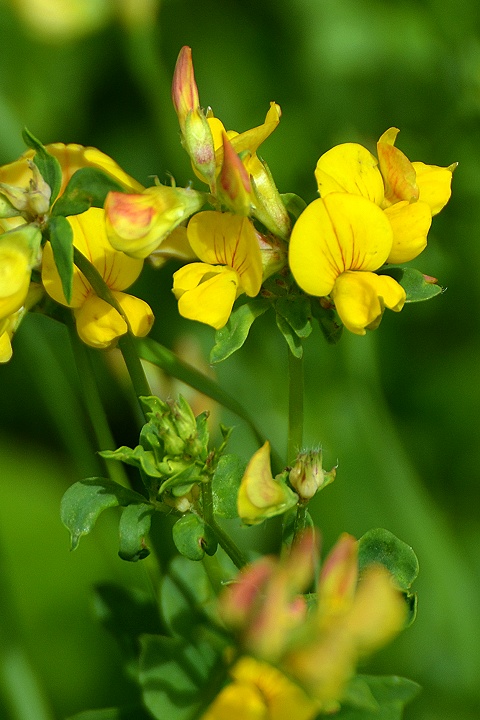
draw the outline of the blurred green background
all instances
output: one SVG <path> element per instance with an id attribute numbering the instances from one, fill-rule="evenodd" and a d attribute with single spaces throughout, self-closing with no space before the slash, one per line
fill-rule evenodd
<path id="1" fill-rule="evenodd" d="M 386 527 L 413 546 L 420 559 L 419 612 L 416 624 L 367 666 L 372 671 L 407 675 L 423 685 L 423 694 L 406 710 L 406 720 L 474 720 L 480 716 L 480 591 L 479 587 L 480 347 L 480 16 L 474 0 L 163 0 L 155 15 L 155 0 L 0 0 L 0 164 L 12 161 L 24 150 L 20 132 L 24 125 L 44 142 L 76 142 L 101 148 L 145 185 L 156 175 L 165 183 L 170 172 L 181 185 L 193 177 L 180 143 L 176 118 L 170 102 L 170 80 L 180 46 L 191 45 L 202 105 L 210 105 L 228 128 L 241 131 L 261 123 L 272 99 L 283 107 L 282 123 L 261 149 L 281 192 L 295 191 L 309 201 L 315 197 L 314 166 L 320 154 L 338 142 L 358 141 L 374 150 L 376 140 L 390 125 L 402 129 L 397 144 L 411 159 L 444 166 L 458 160 L 451 203 L 434 221 L 427 250 L 412 265 L 437 278 L 448 291 L 430 302 L 406 307 L 400 315 L 387 312 L 379 330 L 364 338 L 345 335 L 338 347 L 328 347 L 318 333 L 306 343 L 307 441 L 323 445 L 327 469 L 338 462 L 337 482 L 313 502 L 313 512 L 328 548 L 343 529 L 359 536 L 372 527 Z M 93 583 L 110 580 L 146 588 L 145 568 L 124 563 L 116 556 L 116 518 L 107 514 L 75 554 L 69 554 L 67 533 L 59 521 L 59 499 L 71 482 L 99 471 L 90 429 L 86 421 L 66 333 L 51 320 L 31 314 L 15 336 L 13 361 L 0 368 L 0 539 L 1 551 L 0 630 L 3 688 L 37 682 L 45 714 L 29 715 L 28 705 L 13 712 L 7 691 L 0 698 L 0 717 L 15 720 L 59 720 L 81 710 L 127 702 L 133 690 L 121 675 L 119 650 L 91 613 Z M 256 324 L 243 350 L 215 370 L 222 385 L 242 400 L 280 452 L 286 446 L 286 347 L 266 316 Z M 171 348 L 185 332 L 194 337 L 207 359 L 214 332 L 179 319 L 169 287 L 170 268 L 157 272 L 147 268 L 136 290 L 152 304 L 157 318 L 152 336 Z M 109 381 L 101 357 L 97 367 L 119 444 L 135 443 L 128 397 L 119 381 Z M 232 446 L 246 457 L 256 448 L 250 435 L 232 415 L 223 419 L 239 425 Z"/>

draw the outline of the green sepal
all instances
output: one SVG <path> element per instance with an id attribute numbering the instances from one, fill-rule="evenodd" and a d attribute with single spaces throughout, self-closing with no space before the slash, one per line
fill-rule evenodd
<path id="1" fill-rule="evenodd" d="M 165 475 L 157 468 L 155 455 L 153 451 L 146 450 L 140 445 L 133 449 L 123 446 L 113 451 L 109 450 L 98 452 L 103 457 L 110 460 L 118 460 L 142 470 L 148 476 L 161 478 Z"/>
<path id="2" fill-rule="evenodd" d="M 278 328 L 284 337 L 290 350 L 294 356 L 299 359 L 303 357 L 303 348 L 301 340 L 289 323 L 284 317 L 277 312 L 276 315 L 276 322 Z"/>
<path id="3" fill-rule="evenodd" d="M 59 161 L 47 151 L 45 147 L 38 139 L 33 136 L 27 128 L 23 128 L 22 135 L 24 141 L 27 146 L 35 151 L 34 162 L 43 178 L 45 182 L 49 185 L 51 191 L 50 204 L 54 203 L 60 190 L 62 182 L 62 170 Z"/>
<path id="4" fill-rule="evenodd" d="M 307 204 L 301 197 L 294 193 L 284 193 L 279 195 L 280 196 L 285 207 L 288 213 L 297 219 L 302 212 L 306 208 Z"/>
<path id="5" fill-rule="evenodd" d="M 276 312 L 289 324 L 299 338 L 306 338 L 312 333 L 311 312 L 311 306 L 310 299 L 304 295 L 289 295 L 278 298 L 275 304 Z"/>
<path id="6" fill-rule="evenodd" d="M 81 537 L 91 532 L 100 514 L 105 510 L 111 507 L 142 503 L 146 500 L 143 496 L 112 481 L 104 478 L 93 477 L 74 483 L 64 494 L 61 501 L 61 520 L 70 532 L 71 538 L 71 549 L 75 550 Z"/>
<path id="7" fill-rule="evenodd" d="M 103 208 L 107 194 L 111 191 L 124 192 L 125 188 L 118 182 L 101 170 L 97 168 L 89 167 L 84 167 L 76 171 L 70 179 L 62 195 L 55 204 L 52 210 L 52 216 L 67 216 L 80 214 L 86 211 L 91 207 Z"/>
<path id="8" fill-rule="evenodd" d="M 202 559 L 206 553 L 210 555 L 215 554 L 217 547 L 216 539 L 209 527 L 201 518 L 194 514 L 190 513 L 181 517 L 175 524 L 172 532 L 175 545 L 180 554 L 191 560 L 197 561 Z"/>
<path id="9" fill-rule="evenodd" d="M 237 504 L 237 496 L 241 481 L 245 471 L 246 465 L 245 461 L 238 456 L 233 454 L 227 454 L 220 457 L 212 481 L 213 501 L 214 515 L 229 519 L 233 519 L 238 517 Z"/>
<path id="10" fill-rule="evenodd" d="M 94 588 L 93 601 L 93 609 L 95 617 L 101 624 L 117 641 L 128 664 L 129 675 L 135 680 L 138 672 L 139 636 L 145 633 L 159 633 L 163 629 L 157 605 L 150 592 L 133 587 L 128 587 L 112 582 L 98 583 Z"/>
<path id="11" fill-rule="evenodd" d="M 143 702 L 155 720 L 191 720 L 200 717 L 205 706 L 211 701 L 209 697 L 206 702 L 203 696 L 218 659 L 216 653 L 209 643 L 201 641 L 194 645 L 182 638 L 177 637 L 173 638 L 156 635 L 146 635 L 141 638 L 141 647 L 139 680 L 143 693 Z"/>
<path id="12" fill-rule="evenodd" d="M 49 220 L 47 229 L 48 237 L 52 248 L 55 264 L 61 280 L 63 292 L 67 303 L 71 302 L 73 286 L 74 260 L 73 239 L 73 231 L 67 219 L 63 217 L 54 217 Z"/>
<path id="13" fill-rule="evenodd" d="M 189 637 L 198 625 L 210 618 L 216 620 L 216 596 L 209 578 L 202 563 L 189 561 L 185 556 L 176 556 L 170 563 L 167 574 L 162 578 L 160 590 L 160 604 L 161 614 L 169 630 L 175 635 Z"/>
<path id="14" fill-rule="evenodd" d="M 396 676 L 380 676 L 358 675 L 347 687 L 341 708 L 334 716 L 340 720 L 402 720 L 405 705 L 413 699 L 420 690 L 420 685 L 408 679 Z"/>
<path id="15" fill-rule="evenodd" d="M 412 548 L 385 529 L 377 528 L 367 532 L 359 540 L 359 571 L 361 572 L 369 565 L 377 563 L 383 565 L 392 575 L 398 588 L 403 593 L 408 610 L 407 625 L 409 625 L 414 621 L 416 614 L 417 599 L 415 594 L 410 593 L 410 588 L 418 575 L 419 569 L 418 560 Z"/>
<path id="16" fill-rule="evenodd" d="M 213 364 L 218 363 L 223 361 L 243 346 L 248 336 L 251 327 L 254 321 L 268 310 L 270 306 L 270 301 L 261 297 L 257 297 L 247 301 L 235 309 L 232 313 L 226 325 L 217 331 L 215 337 L 215 344 L 212 349 L 210 355 L 210 362 Z"/>
<path id="17" fill-rule="evenodd" d="M 317 320 L 321 330 L 328 344 L 335 345 L 341 338 L 343 331 L 343 324 L 338 322 L 338 318 L 333 308 L 324 308 L 318 300 L 316 301 L 312 301 L 311 306 L 312 314 Z"/>
<path id="18" fill-rule="evenodd" d="M 293 541 L 295 526 L 295 522 L 298 508 L 294 507 L 284 514 L 282 525 L 282 545 L 286 547 L 290 547 Z M 308 509 L 305 514 L 305 528 L 314 529 L 314 523 Z M 316 603 L 316 594 L 312 593 L 310 595 L 310 599 L 315 598 Z"/>
<path id="19" fill-rule="evenodd" d="M 442 293 L 445 290 L 434 282 L 425 280 L 426 276 L 416 269 L 399 265 L 387 265 L 377 271 L 378 274 L 390 276 L 402 286 L 406 293 L 406 303 L 411 303 L 424 301 L 432 298 Z"/>
<path id="20" fill-rule="evenodd" d="M 136 704 L 125 707 L 113 707 L 83 711 L 67 718 L 67 720 L 151 720 L 151 716 L 140 704 Z"/>
<path id="21" fill-rule="evenodd" d="M 154 509 L 152 505 L 145 503 L 128 505 L 122 512 L 119 524 L 119 532 L 120 542 L 118 554 L 120 558 L 127 561 L 134 562 L 143 559 L 149 555 L 150 551 L 146 544 L 146 537 L 150 531 L 151 519 Z"/>

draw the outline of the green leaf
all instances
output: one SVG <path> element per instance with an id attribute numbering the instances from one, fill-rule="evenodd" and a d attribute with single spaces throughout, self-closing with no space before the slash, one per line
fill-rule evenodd
<path id="1" fill-rule="evenodd" d="M 158 608 L 150 592 L 131 587 L 130 588 L 111 582 L 97 584 L 94 589 L 93 606 L 96 619 L 107 629 L 118 642 L 123 653 L 129 661 L 137 661 L 139 650 L 139 636 L 146 633 L 152 634 L 161 632 L 161 625 Z"/>
<path id="2" fill-rule="evenodd" d="M 312 314 L 317 320 L 321 330 L 327 342 L 332 345 L 336 344 L 341 338 L 343 331 L 343 325 L 339 323 L 335 311 L 331 308 L 324 308 L 318 300 L 312 300 L 311 308 Z"/>
<path id="3" fill-rule="evenodd" d="M 369 531 L 359 539 L 359 566 L 360 572 L 373 563 L 383 564 L 392 575 L 398 587 L 403 593 L 407 608 L 407 615 L 406 626 L 412 624 L 416 617 L 417 605 L 417 596 L 409 592 L 411 586 L 418 575 L 419 569 L 418 560 L 412 548 L 385 529 L 374 529 Z"/>
<path id="4" fill-rule="evenodd" d="M 63 523 L 69 531 L 71 536 L 71 549 L 75 550 L 81 537 L 91 532 L 100 514 L 108 508 L 120 505 L 124 506 L 133 503 L 143 503 L 145 498 L 139 494 L 128 489 L 108 479 L 94 477 L 77 482 L 67 489 L 61 501 L 61 518 Z"/>
<path id="5" fill-rule="evenodd" d="M 379 528 L 370 530 L 359 539 L 359 567 L 360 571 L 364 570 L 367 566 L 373 563 L 379 563 L 385 566 L 395 579 L 397 586 L 403 591 L 408 591 L 418 575 L 419 567 L 417 558 L 412 548 L 387 530 Z"/>
<path id="6" fill-rule="evenodd" d="M 243 346 L 248 336 L 251 327 L 254 321 L 268 310 L 270 306 L 270 301 L 261 297 L 257 297 L 249 300 L 235 309 L 232 313 L 229 320 L 225 326 L 216 332 L 215 339 L 215 344 L 210 353 L 210 362 L 213 364 L 218 363 L 223 361 Z"/>
<path id="7" fill-rule="evenodd" d="M 173 538 L 176 548 L 182 555 L 191 560 L 201 560 L 205 553 L 212 555 L 216 552 L 217 545 L 215 537 L 207 524 L 195 514 L 191 513 L 183 516 L 176 522 L 173 528 Z"/>
<path id="8" fill-rule="evenodd" d="M 51 194 L 50 203 L 53 204 L 57 197 L 61 187 L 62 179 L 62 172 L 60 164 L 58 160 L 48 152 L 42 143 L 30 133 L 28 129 L 24 128 L 22 134 L 23 139 L 26 145 L 35 151 L 34 162 L 43 178 L 51 189 Z"/>
<path id="9" fill-rule="evenodd" d="M 433 278 L 426 280 L 426 276 L 414 268 L 394 265 L 389 265 L 379 269 L 378 274 L 388 275 L 397 281 L 404 289 L 406 293 L 406 303 L 410 303 L 424 301 L 432 298 L 442 293 L 444 289 L 435 283 L 436 281 L 432 282 Z"/>
<path id="10" fill-rule="evenodd" d="M 124 187 L 117 181 L 98 168 L 88 167 L 84 167 L 79 169 L 72 175 L 62 195 L 55 204 L 52 210 L 52 215 L 57 216 L 68 216 L 83 213 L 91 207 L 96 207 L 103 208 L 107 194 L 111 191 L 124 192 Z"/>
<path id="11" fill-rule="evenodd" d="M 121 708 L 112 707 L 108 708 L 89 710 L 81 712 L 69 717 L 67 720 L 151 720 L 151 715 L 139 704 Z"/>
<path id="12" fill-rule="evenodd" d="M 301 213 L 305 209 L 307 205 L 305 201 L 299 196 L 294 193 L 281 193 L 280 196 L 285 207 L 290 214 L 296 219 L 298 218 Z"/>
<path id="13" fill-rule="evenodd" d="M 113 451 L 108 450 L 99 452 L 102 457 L 112 460 L 118 460 L 142 470 L 149 476 L 154 477 L 163 477 L 164 473 L 159 470 L 156 465 L 154 451 L 146 450 L 140 445 L 133 449 L 123 446 Z"/>
<path id="14" fill-rule="evenodd" d="M 356 693 L 349 695 L 348 690 L 340 711 L 334 716 L 340 720 L 402 720 L 404 706 L 416 696 L 420 689 L 419 685 L 405 678 L 394 676 L 375 676 L 359 675 L 355 680 L 361 680 L 367 685 L 372 699 L 376 702 L 377 707 L 365 707 L 366 691 L 361 694 Z"/>
<path id="15" fill-rule="evenodd" d="M 56 266 L 61 280 L 63 292 L 67 303 L 71 302 L 73 282 L 74 262 L 73 239 L 73 230 L 66 218 L 59 217 L 57 218 L 51 218 L 48 224 L 48 235 L 51 245 Z"/>
<path id="16" fill-rule="evenodd" d="M 215 617 L 216 609 L 216 596 L 202 563 L 194 562 L 182 556 L 176 556 L 169 565 L 168 573 L 162 579 L 160 591 L 160 604 L 162 616 L 172 634 L 188 637 L 196 626 L 210 616 Z"/>
<path id="17" fill-rule="evenodd" d="M 310 299 L 303 295 L 292 295 L 279 298 L 275 303 L 275 308 L 278 314 L 282 316 L 294 331 L 299 338 L 305 338 L 309 336 L 312 331 L 311 316 L 311 308 Z"/>
<path id="18" fill-rule="evenodd" d="M 202 694 L 208 683 L 209 677 L 217 661 L 217 655 L 210 645 L 203 641 L 194 645 L 181 638 L 173 638 L 154 635 L 146 635 L 141 640 L 142 647 L 139 678 L 143 693 L 144 704 L 156 720 L 197 720 L 205 704 Z"/>
<path id="19" fill-rule="evenodd" d="M 303 356 L 303 349 L 301 340 L 284 317 L 277 312 L 276 317 L 277 326 L 284 337 L 290 350 L 295 357 L 299 359 Z"/>
<path id="20" fill-rule="evenodd" d="M 135 562 L 148 556 L 151 552 L 146 545 L 145 539 L 150 531 L 151 519 L 154 509 L 152 505 L 146 503 L 128 505 L 122 512 L 119 525 L 120 545 L 118 554 L 123 560 Z"/>
<path id="21" fill-rule="evenodd" d="M 212 482 L 213 498 L 213 505 L 215 515 L 225 518 L 232 519 L 238 517 L 237 502 L 238 489 L 246 467 L 246 462 L 237 455 L 227 454 L 220 458 L 215 471 Z"/>

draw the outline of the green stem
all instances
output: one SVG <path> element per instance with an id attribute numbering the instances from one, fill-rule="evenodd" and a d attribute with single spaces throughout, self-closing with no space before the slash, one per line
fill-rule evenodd
<path id="1" fill-rule="evenodd" d="M 106 413 L 99 393 L 94 371 L 90 349 L 79 339 L 70 317 L 70 321 L 66 323 L 68 326 L 73 353 L 82 390 L 82 397 L 95 437 L 99 450 L 113 450 L 117 447 L 110 429 Z M 106 469 L 111 480 L 129 488 L 130 484 L 122 464 L 117 461 L 103 459 Z"/>
<path id="2" fill-rule="evenodd" d="M 299 536 L 304 530 L 306 526 L 307 515 L 307 511 L 308 503 L 300 501 L 297 505 L 297 509 L 295 518 L 293 534 L 292 548 Z"/>
<path id="3" fill-rule="evenodd" d="M 78 249 L 74 247 L 74 262 L 86 278 L 98 296 L 113 307 L 121 316 L 125 321 L 129 331 L 123 336 L 119 338 L 118 346 L 122 354 L 137 398 L 145 396 L 151 395 L 151 390 L 138 354 L 133 341 L 130 325 L 124 312 L 100 274 L 94 266 Z"/>
<path id="4" fill-rule="evenodd" d="M 288 419 L 288 439 L 287 462 L 292 464 L 303 445 L 304 400 L 304 380 L 303 357 L 297 358 L 289 351 L 288 374 L 289 372 L 289 396 Z"/>
<path id="5" fill-rule="evenodd" d="M 209 525 L 219 544 L 239 570 L 247 564 L 247 560 L 241 551 L 234 542 L 222 528 L 217 523 L 214 517 L 213 506 L 213 495 L 211 482 L 204 482 L 202 485 L 202 492 L 203 514 L 205 522 Z"/>

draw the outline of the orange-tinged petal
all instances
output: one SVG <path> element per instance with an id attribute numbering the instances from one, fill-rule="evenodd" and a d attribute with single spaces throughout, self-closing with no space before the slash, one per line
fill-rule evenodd
<path id="1" fill-rule="evenodd" d="M 319 603 L 318 608 L 319 613 L 325 614 L 326 623 L 334 615 L 345 611 L 351 606 L 355 593 L 358 575 L 358 543 L 353 536 L 343 533 L 327 557 L 323 565 L 320 578 L 318 592 Z"/>
<path id="2" fill-rule="evenodd" d="M 385 205 L 396 203 L 405 200 L 411 203 L 419 199 L 419 192 L 416 180 L 416 172 L 410 160 L 397 148 L 394 145 L 396 137 L 399 131 L 397 128 L 389 128 L 380 138 L 377 144 L 377 151 L 380 171 L 383 177 L 385 188 Z"/>
<path id="3" fill-rule="evenodd" d="M 318 161 L 315 172 L 319 193 L 322 198 L 333 192 L 344 192 L 363 196 L 378 205 L 382 204 L 384 196 L 384 187 L 382 177 L 378 167 L 377 159 L 364 147 L 355 143 L 344 143 L 336 146 L 322 155 Z"/>
<path id="4" fill-rule="evenodd" d="M 412 203 L 403 201 L 394 204 L 384 211 L 390 221 L 393 232 L 393 242 L 391 251 L 387 259 L 387 263 L 403 263 L 411 260 L 418 256 L 427 245 L 427 235 L 430 228 L 432 218 L 430 208 L 427 203 L 421 201 Z"/>
<path id="5" fill-rule="evenodd" d="M 128 328 L 126 322 L 117 311 L 109 304 L 97 296 L 92 294 L 87 299 L 80 308 L 74 310 L 77 332 L 82 341 L 91 346 L 100 349 L 106 348 L 127 332 Z"/>
<path id="6" fill-rule="evenodd" d="M 419 200 L 427 203 L 431 210 L 432 215 L 436 215 L 446 204 L 450 198 L 451 194 L 451 188 L 452 174 L 457 164 L 455 163 L 448 167 L 442 167 L 431 165 L 427 165 L 421 162 L 413 162 L 412 164 L 416 172 L 417 182 L 419 189 Z"/>
<path id="7" fill-rule="evenodd" d="M 237 294 L 239 281 L 238 275 L 235 270 L 225 267 L 214 266 L 202 263 L 192 263 L 181 268 L 173 276 L 174 282 L 173 291 L 178 301 L 178 307 L 180 314 L 184 317 L 210 325 L 216 329 L 223 327 L 229 319 Z"/>
<path id="8" fill-rule="evenodd" d="M 347 270 L 360 270 L 369 271 L 378 269 L 385 261 L 391 249 L 393 236 L 390 224 L 383 211 L 372 202 L 360 196 L 346 193 L 331 193 L 325 197 L 314 201 L 302 212 L 294 227 L 290 238 L 289 257 L 290 266 L 296 281 L 303 290 L 311 295 L 322 296 L 328 295 L 332 290 L 337 277 Z"/>
<path id="9" fill-rule="evenodd" d="M 145 337 L 150 331 L 154 321 L 154 315 L 149 305 L 141 299 L 126 293 L 120 292 L 113 292 L 112 294 L 119 304 L 125 314 L 132 332 L 137 337 Z"/>
<path id="10" fill-rule="evenodd" d="M 250 195 L 252 190 L 248 173 L 242 161 L 233 148 L 226 134 L 223 134 L 223 162 L 219 178 L 218 186 L 218 190 L 221 194 L 220 196 L 227 206 L 234 212 L 240 215 L 248 215 L 250 210 L 251 203 L 251 199 Z"/>
<path id="11" fill-rule="evenodd" d="M 192 249 L 198 257 L 206 263 L 214 265 L 218 264 L 233 268 L 238 275 L 242 289 L 251 297 L 257 295 L 260 290 L 262 279 L 262 259 L 259 245 L 253 225 L 248 218 L 226 213 L 222 213 L 214 211 L 205 211 L 197 214 L 190 220 L 187 229 L 188 239 Z"/>
<path id="12" fill-rule="evenodd" d="M 185 121 L 188 113 L 198 108 L 200 104 L 199 100 L 198 89 L 195 80 L 192 58 L 192 52 L 189 46 L 182 47 L 178 56 L 174 72 L 172 84 L 172 99 L 179 121 L 180 127 L 183 133 L 185 129 Z"/>
<path id="13" fill-rule="evenodd" d="M 405 302 L 406 294 L 402 287 L 392 278 L 386 275 L 379 275 L 369 272 L 345 272 L 337 278 L 332 294 L 336 309 L 343 323 L 347 329 L 356 334 L 362 335 L 366 334 L 366 329 L 375 329 L 381 320 L 385 306 L 397 312 L 401 310 Z"/>

